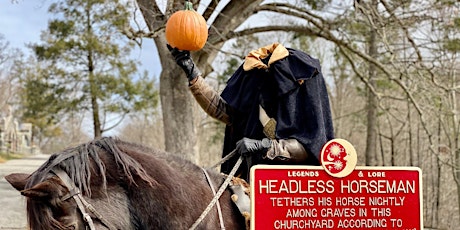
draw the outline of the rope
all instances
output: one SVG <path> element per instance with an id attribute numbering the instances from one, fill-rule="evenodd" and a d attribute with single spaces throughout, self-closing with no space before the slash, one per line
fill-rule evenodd
<path id="1" fill-rule="evenodd" d="M 226 179 L 219 189 L 217 193 L 214 197 L 212 201 L 208 204 L 207 208 L 204 210 L 200 216 L 195 222 L 189 229 L 190 230 L 195 230 L 197 227 L 203 220 L 216 203 L 225 190 L 241 164 L 243 160 L 243 156 L 240 156 Z M 236 152 L 235 150 L 228 155 L 233 154 Z"/>
<path id="2" fill-rule="evenodd" d="M 209 168 L 215 168 L 220 165 L 222 164 L 235 155 L 237 151 L 235 150 L 237 149 L 234 150 L 224 157 L 218 162 L 211 167 Z"/>
<path id="3" fill-rule="evenodd" d="M 225 230 L 225 225 L 223 219 L 222 211 L 220 205 L 220 201 L 216 202 L 216 205 L 218 213 L 220 223 L 221 227 L 221 230 Z M 203 171 L 209 184 L 212 191 L 214 197 L 216 194 L 216 192 L 213 183 L 210 178 L 208 173 L 207 172 L 204 168 L 201 168 Z"/>

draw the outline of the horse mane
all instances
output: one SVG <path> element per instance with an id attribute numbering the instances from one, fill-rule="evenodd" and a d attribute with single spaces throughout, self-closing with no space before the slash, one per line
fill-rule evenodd
<path id="1" fill-rule="evenodd" d="M 103 138 L 94 140 L 75 147 L 69 148 L 61 152 L 52 154 L 47 162 L 34 172 L 26 185 L 26 189 L 49 178 L 49 174 L 53 168 L 58 167 L 65 171 L 74 182 L 77 187 L 84 193 L 91 197 L 90 179 L 91 179 L 91 158 L 96 166 L 95 171 L 99 173 L 102 184 L 103 190 L 107 189 L 106 166 L 101 158 L 101 153 L 106 152 L 108 157 L 112 157 L 121 171 L 127 178 L 129 182 L 135 184 L 134 175 L 135 174 L 150 185 L 156 184 L 156 181 L 150 177 L 140 163 L 118 148 L 120 144 L 129 144 L 118 139 L 110 137 Z"/>

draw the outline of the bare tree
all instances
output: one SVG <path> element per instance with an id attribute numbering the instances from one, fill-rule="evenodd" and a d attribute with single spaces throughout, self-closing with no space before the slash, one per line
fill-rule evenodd
<path id="1" fill-rule="evenodd" d="M 22 57 L 22 53 L 18 50 L 9 47 L 9 42 L 5 40 L 2 34 L 0 34 L 0 110 L 6 109 L 7 105 L 13 103 L 14 99 L 15 91 L 14 79 L 11 73 L 11 69 L 13 68 L 15 61 Z"/>

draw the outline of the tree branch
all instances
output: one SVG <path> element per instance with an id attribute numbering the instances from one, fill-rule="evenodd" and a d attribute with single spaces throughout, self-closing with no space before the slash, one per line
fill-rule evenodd
<path id="1" fill-rule="evenodd" d="M 203 12 L 203 16 L 205 19 L 207 21 L 216 9 L 217 5 L 219 4 L 220 0 L 211 0 L 210 4 L 207 7 L 204 13 Z"/>
<path id="2" fill-rule="evenodd" d="M 228 3 L 222 10 L 216 18 L 212 24 L 209 33 L 209 37 L 208 41 L 211 41 L 211 45 L 219 45 L 214 41 L 223 41 L 218 37 L 226 37 L 228 33 L 232 32 L 251 16 L 252 16 L 255 10 L 262 0 L 255 0 L 251 1 L 241 0 L 233 0 Z"/>
<path id="3" fill-rule="evenodd" d="M 259 12 L 264 11 L 268 11 L 282 14 L 296 17 L 309 20 L 313 19 L 318 20 L 322 23 L 326 22 L 326 20 L 318 15 L 315 14 L 305 8 L 297 7 L 297 6 L 286 3 L 268 3 L 270 4 L 265 4 L 260 6 L 256 9 L 256 13 Z"/>
<path id="4" fill-rule="evenodd" d="M 258 33 L 277 31 L 294 32 L 299 32 L 304 33 L 308 35 L 318 36 L 318 33 L 311 31 L 310 28 L 303 26 L 297 26 L 293 25 L 289 26 L 283 25 L 272 25 L 268 26 L 257 27 L 246 29 L 240 31 L 236 31 L 228 32 L 226 35 L 222 34 L 218 37 L 213 38 L 218 40 L 209 40 L 209 42 L 213 44 L 220 43 L 230 39 L 251 35 Z"/>
<path id="5" fill-rule="evenodd" d="M 157 1 L 145 0 L 136 0 L 138 6 L 141 11 L 145 21 L 150 31 L 156 31 L 163 27 L 166 23 L 166 18 L 160 10 L 156 2 Z"/>
<path id="6" fill-rule="evenodd" d="M 165 27 L 164 26 L 159 28 L 155 31 L 151 32 L 147 32 L 143 30 L 136 30 L 132 27 L 128 25 L 126 25 L 126 26 L 122 28 L 121 33 L 127 37 L 129 39 L 135 41 L 141 48 L 142 42 L 142 38 L 153 38 L 157 37 L 160 33 Z"/>

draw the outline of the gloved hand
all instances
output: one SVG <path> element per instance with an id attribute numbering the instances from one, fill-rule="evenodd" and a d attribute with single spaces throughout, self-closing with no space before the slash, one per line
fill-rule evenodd
<path id="1" fill-rule="evenodd" d="M 176 49 L 178 48 L 173 48 L 168 44 L 167 43 L 167 47 L 170 52 L 173 56 L 177 64 L 183 69 L 186 74 L 189 81 L 190 82 L 191 81 L 198 76 L 202 73 L 196 68 L 195 64 L 191 58 L 190 53 L 190 51 L 182 50 Z"/>
<path id="2" fill-rule="evenodd" d="M 236 148 L 238 152 L 239 153 L 243 155 L 248 155 L 248 154 L 263 150 L 266 151 L 271 147 L 272 142 L 269 138 L 265 138 L 261 140 L 257 140 L 244 137 L 236 143 Z"/>

